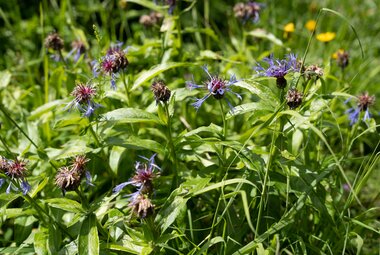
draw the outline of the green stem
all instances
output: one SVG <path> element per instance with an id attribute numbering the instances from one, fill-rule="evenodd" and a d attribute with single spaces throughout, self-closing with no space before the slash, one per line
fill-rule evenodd
<path id="1" fill-rule="evenodd" d="M 51 217 L 49 213 L 36 202 L 33 198 L 28 195 L 30 194 L 26 194 L 24 197 L 35 209 L 40 216 L 42 221 L 46 224 L 48 224 L 47 223 L 41 212 L 45 214 L 53 224 L 54 224 L 66 234 L 72 240 L 74 240 L 74 237 L 67 231 L 66 227 L 62 225 L 53 218 Z"/>
<path id="2" fill-rule="evenodd" d="M 273 160 L 275 149 L 274 142 L 275 144 L 275 134 L 273 133 L 272 137 L 272 141 L 270 151 L 270 153 L 267 165 L 265 170 L 265 174 L 263 183 L 262 190 L 260 198 L 258 215 L 257 218 L 256 228 L 255 239 L 259 233 L 259 231 L 262 215 L 263 210 L 264 206 L 264 201 L 267 191 L 266 187 L 267 185 L 269 173 L 270 168 Z"/>
<path id="3" fill-rule="evenodd" d="M 210 28 L 210 23 L 209 25 L 210 18 L 209 20 L 210 15 L 210 11 L 209 0 L 204 0 L 204 14 L 205 26 L 206 28 Z M 206 49 L 210 49 L 210 39 L 208 35 L 206 33 Z"/>
<path id="4" fill-rule="evenodd" d="M 181 26 L 180 13 L 178 13 L 177 24 L 176 24 L 178 36 L 178 49 L 181 54 L 182 48 L 182 37 Z"/>
<path id="5" fill-rule="evenodd" d="M 224 112 L 223 104 L 221 100 L 218 100 L 219 102 L 220 107 L 221 111 L 222 118 L 223 122 L 223 140 L 226 140 L 227 134 L 227 129 L 226 125 L 227 125 Z"/>
<path id="6" fill-rule="evenodd" d="M 85 210 L 86 211 L 87 211 L 89 207 L 87 206 L 89 205 L 87 199 L 83 193 L 80 189 L 76 189 L 75 191 L 79 197 L 81 201 L 81 203 L 83 207 Z"/>
<path id="7" fill-rule="evenodd" d="M 272 140 L 270 149 L 269 153 L 269 157 L 265 171 L 264 179 L 260 198 L 258 215 L 257 218 L 256 229 L 255 238 L 260 232 L 260 225 L 263 211 L 264 207 L 264 201 L 267 194 L 268 189 L 267 188 L 267 184 L 269 177 L 269 172 L 271 168 L 272 163 L 276 153 L 276 148 L 275 144 L 277 139 L 280 138 L 280 146 L 282 146 L 283 136 L 282 132 L 283 132 L 285 121 L 284 122 L 282 115 L 279 120 L 280 122 L 279 131 L 277 137 L 275 131 L 272 135 Z M 284 99 L 285 91 L 281 88 L 280 95 L 280 103 L 281 101 L 283 108 L 284 106 Z"/>
<path id="8" fill-rule="evenodd" d="M 63 51 L 59 50 L 58 51 L 60 58 L 64 64 L 65 66 L 66 67 L 67 67 L 67 63 L 64 57 L 63 56 L 62 52 Z"/>
<path id="9" fill-rule="evenodd" d="M 38 149 L 38 147 L 33 141 L 23 130 L 17 123 L 17 122 L 12 119 L 12 118 L 7 112 L 2 104 L 0 104 L 0 110 L 13 125 L 27 138 L 36 149 Z"/>
<path id="10" fill-rule="evenodd" d="M 112 178 L 116 178 L 116 174 L 114 173 L 109 165 L 108 157 L 107 156 L 104 151 L 103 152 L 103 146 L 100 141 L 97 135 L 93 129 L 92 126 L 92 124 L 90 123 L 88 128 L 91 134 L 95 141 L 96 146 L 100 148 L 102 148 L 100 151 L 101 155 L 100 156 L 105 163 L 107 170 L 112 177 Z"/>
<path id="11" fill-rule="evenodd" d="M 169 111 L 169 107 L 167 102 L 165 102 L 164 105 L 165 110 L 168 120 L 167 127 L 168 125 L 168 132 L 169 144 L 171 152 L 172 158 L 174 164 L 173 177 L 172 190 L 178 187 L 178 165 L 176 152 L 173 139 L 172 132 L 172 126 L 171 117 Z"/>
<path id="12" fill-rule="evenodd" d="M 2 136 L 0 136 L 0 140 L 2 143 L 4 147 L 8 154 L 11 154 L 11 151 L 6 143 L 6 142 Z"/>
<path id="13" fill-rule="evenodd" d="M 127 105 L 129 108 L 130 104 L 129 89 L 129 87 L 126 81 L 126 78 L 125 73 L 126 72 L 122 71 L 122 79 L 125 91 L 127 98 Z"/>

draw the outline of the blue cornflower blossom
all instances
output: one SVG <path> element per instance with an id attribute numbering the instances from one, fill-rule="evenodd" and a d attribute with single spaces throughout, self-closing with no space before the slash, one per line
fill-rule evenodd
<path id="1" fill-rule="evenodd" d="M 75 97 L 67 106 L 66 108 L 73 109 L 71 108 L 76 108 L 80 111 L 82 112 L 85 117 L 90 117 L 94 112 L 97 108 L 101 107 L 103 106 L 99 104 L 94 102 L 94 98 L 97 94 L 96 88 L 93 86 L 88 84 L 88 85 L 82 83 L 78 83 L 72 92 L 71 95 Z"/>
<path id="2" fill-rule="evenodd" d="M 357 106 L 349 109 L 345 112 L 347 113 L 350 121 L 351 126 L 358 122 L 359 118 L 360 112 L 364 112 L 363 121 L 365 121 L 371 118 L 371 115 L 369 111 L 369 106 L 373 105 L 375 101 L 375 97 L 373 96 L 369 96 L 367 91 L 361 95 L 357 97 L 356 96 L 357 102 Z M 347 103 L 351 99 L 347 99 L 345 103 Z"/>
<path id="3" fill-rule="evenodd" d="M 26 162 L 23 160 L 10 160 L 3 157 L 0 157 L 0 170 L 5 172 L 5 174 L 11 178 L 11 179 L 7 188 L 6 191 L 7 194 L 10 193 L 11 189 L 18 191 L 18 188 L 12 186 L 12 181 L 17 181 L 19 184 L 23 194 L 25 195 L 30 191 L 31 187 L 25 177 L 27 173 Z M 0 180 L 0 187 L 4 184 L 6 180 L 2 178 Z"/>
<path id="4" fill-rule="evenodd" d="M 229 81 L 222 79 L 217 76 L 212 76 L 209 72 L 207 66 L 202 66 L 203 70 L 208 74 L 209 80 L 204 83 L 206 84 L 202 85 L 198 85 L 193 81 L 186 81 L 186 84 L 189 89 L 195 89 L 200 88 L 207 89 L 208 93 L 202 98 L 196 100 L 196 102 L 192 104 L 197 110 L 200 108 L 204 101 L 212 95 L 215 98 L 219 100 L 220 99 L 225 98 L 230 108 L 233 109 L 233 107 L 230 103 L 224 96 L 225 94 L 229 92 L 235 95 L 241 100 L 242 98 L 239 94 L 234 92 L 231 90 L 231 86 L 238 82 L 235 75 L 232 75 L 229 80 Z"/>
<path id="5" fill-rule="evenodd" d="M 110 76 L 111 78 L 111 87 L 112 89 L 116 89 L 116 82 L 117 74 L 121 71 L 122 71 L 127 67 L 129 63 L 127 58 L 126 55 L 127 49 L 121 49 L 121 46 L 124 44 L 121 42 L 113 46 L 111 46 L 104 57 L 102 57 L 100 63 L 96 62 L 98 61 L 93 61 L 93 73 L 96 78 L 100 72 L 102 72 Z"/>
<path id="6" fill-rule="evenodd" d="M 263 60 L 269 64 L 269 68 L 265 68 L 260 64 L 258 63 L 256 67 L 254 68 L 260 76 L 273 77 L 277 78 L 276 79 L 277 86 L 282 89 L 285 88 L 286 84 L 287 83 L 285 78 L 284 77 L 290 72 L 299 72 L 299 68 L 297 65 L 297 56 L 291 53 L 292 54 L 286 55 L 286 59 L 278 60 L 280 59 L 275 59 L 272 53 L 269 58 L 264 58 Z"/>
<path id="7" fill-rule="evenodd" d="M 84 43 L 82 41 L 78 40 L 74 41 L 73 41 L 71 45 L 72 46 L 72 50 L 67 54 L 66 58 L 68 58 L 72 56 L 73 54 L 73 58 L 76 63 L 79 60 L 80 56 L 86 52 L 86 48 Z"/>
<path id="8" fill-rule="evenodd" d="M 132 185 L 138 187 L 138 191 L 132 194 L 133 195 L 137 196 L 137 194 L 144 193 L 144 194 L 151 193 L 153 189 L 153 182 L 152 184 L 153 179 L 157 177 L 158 173 L 157 175 L 155 172 L 156 167 L 157 169 L 162 170 L 157 166 L 154 161 L 156 154 L 154 154 L 150 159 L 139 156 L 149 162 L 147 163 L 136 162 L 135 167 L 135 175 L 128 181 L 120 184 L 116 186 L 113 190 L 114 194 L 119 192 L 125 187 L 128 185 Z"/>

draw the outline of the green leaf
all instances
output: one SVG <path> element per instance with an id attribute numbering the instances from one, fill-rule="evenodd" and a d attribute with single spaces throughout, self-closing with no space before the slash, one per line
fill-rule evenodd
<path id="1" fill-rule="evenodd" d="M 65 101 L 63 100 L 56 100 L 45 104 L 32 111 L 30 117 L 29 115 L 28 120 L 35 120 L 39 118 L 42 115 L 46 113 L 52 113 L 50 112 L 56 108 L 56 107 L 65 103 Z"/>
<path id="2" fill-rule="evenodd" d="M 176 219 L 182 211 L 186 208 L 186 204 L 189 198 L 185 198 L 179 195 L 169 196 L 168 202 L 164 204 L 163 209 L 161 209 L 157 215 L 156 219 L 155 219 L 161 227 L 162 232 L 164 232 Z M 175 191 L 178 191 L 171 194 L 175 194 L 180 191 L 180 189 Z"/>
<path id="3" fill-rule="evenodd" d="M 237 86 L 248 90 L 253 94 L 257 95 L 262 101 L 265 105 L 270 105 L 274 108 L 277 108 L 280 104 L 278 97 L 266 84 L 262 84 L 257 81 L 261 81 L 263 79 L 269 79 L 266 77 L 262 78 L 258 78 L 255 80 L 250 80 L 240 81 L 234 84 Z"/>
<path id="4" fill-rule="evenodd" d="M 234 107 L 234 111 L 232 113 L 231 111 L 227 113 L 226 118 L 227 119 L 229 119 L 238 115 L 240 115 L 246 113 L 252 112 L 255 117 L 256 118 L 269 112 L 271 112 L 275 109 L 274 108 L 268 105 L 261 102 L 252 102 L 254 103 L 250 103 L 239 105 Z"/>
<path id="5" fill-rule="evenodd" d="M 197 135 L 201 133 L 209 133 L 213 135 L 214 137 L 215 135 L 217 136 L 222 134 L 222 128 L 214 124 L 210 124 L 209 126 L 203 126 L 195 129 L 188 132 L 183 135 L 185 137 L 189 137 L 195 135 Z"/>
<path id="6" fill-rule="evenodd" d="M 157 11 L 161 11 L 167 9 L 167 7 L 162 7 L 158 5 L 154 4 L 154 2 L 149 0 L 123 0 L 130 3 L 135 3 L 150 9 L 153 10 Z"/>
<path id="7" fill-rule="evenodd" d="M 209 178 L 194 178 L 189 180 L 184 183 L 178 188 L 172 192 L 160 211 L 159 212 L 154 220 L 160 225 L 162 232 L 163 232 L 179 217 L 181 213 L 185 212 L 187 201 L 192 197 L 188 195 L 195 192 L 200 190 L 207 185 L 211 179 Z"/>
<path id="8" fill-rule="evenodd" d="M 115 145 L 138 150 L 145 149 L 149 150 L 165 155 L 166 151 L 165 147 L 161 144 L 155 141 L 146 139 L 141 139 L 137 137 L 133 136 L 126 138 L 121 138 L 118 136 L 114 136 L 106 139 L 106 143 L 109 145 Z"/>
<path id="9" fill-rule="evenodd" d="M 79 255 L 95 255 L 99 254 L 99 239 L 97 227 L 97 221 L 96 216 L 92 213 L 91 212 L 84 220 L 81 226 L 80 233 L 78 239 L 78 247 Z"/>
<path id="10" fill-rule="evenodd" d="M 54 129 L 57 129 L 69 126 L 76 126 L 78 125 L 82 127 L 87 126 L 89 122 L 87 118 L 78 117 L 74 116 L 70 116 L 63 119 L 61 119 L 56 122 L 54 126 Z"/>
<path id="11" fill-rule="evenodd" d="M 0 74 L 0 88 L 4 88 L 7 87 L 10 82 L 12 74 L 7 70 L 3 71 L 1 71 Z"/>
<path id="12" fill-rule="evenodd" d="M 117 146 L 113 146 L 111 151 L 110 154 L 109 160 L 109 164 L 112 170 L 116 175 L 117 173 L 117 172 L 120 160 L 123 154 L 126 150 L 124 147 Z"/>
<path id="13" fill-rule="evenodd" d="M 130 108 L 121 108 L 104 114 L 103 117 L 108 121 L 116 121 L 119 123 L 141 123 L 150 122 L 162 124 L 160 120 L 157 116 L 153 114 L 140 109 Z"/>
<path id="14" fill-rule="evenodd" d="M 154 66 L 150 69 L 151 70 L 141 72 L 140 74 L 133 85 L 131 90 L 133 90 L 140 86 L 145 82 L 163 72 L 170 69 L 183 66 L 187 66 L 191 64 L 187 63 L 179 63 L 171 62 L 169 63 L 165 63 Z"/>
<path id="15" fill-rule="evenodd" d="M 46 176 L 41 183 L 40 182 L 37 188 L 35 188 L 31 193 L 30 191 L 30 196 L 33 198 L 46 186 L 49 180 L 48 176 L 47 178 Z"/>
<path id="16" fill-rule="evenodd" d="M 274 34 L 270 33 L 267 31 L 263 29 L 258 28 L 258 29 L 253 30 L 249 32 L 248 31 L 248 35 L 250 35 L 256 38 L 266 39 L 270 41 L 279 46 L 283 46 L 283 42 L 280 39 L 276 38 Z"/>
<path id="17" fill-rule="evenodd" d="M 84 211 L 82 208 L 81 204 L 74 200 L 73 200 L 66 198 L 54 198 L 45 200 L 51 207 L 62 209 L 62 210 L 71 212 L 76 213 L 83 213 Z"/>
<path id="18" fill-rule="evenodd" d="M 37 255 L 46 255 L 50 253 L 49 249 L 48 251 L 47 243 L 48 237 L 49 237 L 47 229 L 40 226 L 40 228 L 35 232 L 34 239 L 34 249 Z"/>

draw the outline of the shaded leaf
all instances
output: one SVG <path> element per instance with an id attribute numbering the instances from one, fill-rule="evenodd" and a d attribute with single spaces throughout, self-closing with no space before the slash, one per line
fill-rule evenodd
<path id="1" fill-rule="evenodd" d="M 81 226 L 80 233 L 78 239 L 78 249 L 79 255 L 95 255 L 99 254 L 99 240 L 97 228 L 97 221 L 96 216 L 92 213 L 91 212 L 84 220 Z"/>
<path id="2" fill-rule="evenodd" d="M 138 76 L 131 89 L 132 90 L 133 90 L 140 86 L 145 82 L 163 72 L 170 69 L 183 66 L 187 66 L 191 64 L 187 63 L 176 63 L 170 62 L 172 63 L 165 63 L 157 65 L 153 67 L 149 70 L 148 71 L 144 71 Z"/>
<path id="3" fill-rule="evenodd" d="M 141 123 L 148 122 L 161 123 L 160 119 L 155 115 L 151 113 L 147 112 L 143 110 L 132 108 L 121 108 L 107 113 L 103 115 L 104 118 L 109 121 L 116 121 L 119 123 Z"/>

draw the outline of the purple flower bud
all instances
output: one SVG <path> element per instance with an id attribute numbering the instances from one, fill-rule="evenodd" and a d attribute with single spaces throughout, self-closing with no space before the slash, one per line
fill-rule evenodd
<path id="1" fill-rule="evenodd" d="M 259 15 L 263 5 L 255 2 L 252 2 L 244 3 L 241 2 L 236 4 L 235 5 L 233 9 L 235 17 L 239 19 L 244 23 L 245 23 L 249 20 L 250 20 L 254 23 L 258 22 L 260 17 Z"/>
<path id="2" fill-rule="evenodd" d="M 45 38 L 45 42 L 44 43 L 46 48 L 50 48 L 56 51 L 58 51 L 62 50 L 64 46 L 64 42 L 62 38 L 57 34 L 59 33 L 54 32 L 50 34 Z"/>
<path id="3" fill-rule="evenodd" d="M 294 109 L 301 105 L 302 103 L 302 99 L 303 95 L 297 89 L 293 88 L 289 90 L 288 91 L 286 96 L 287 104 L 290 109 Z"/>
<path id="4" fill-rule="evenodd" d="M 167 87 L 165 83 L 161 80 L 156 80 L 158 81 L 154 81 L 151 86 L 151 90 L 153 91 L 156 102 L 157 105 L 159 101 L 163 102 L 167 102 L 170 98 L 171 94 L 171 92 Z"/>

